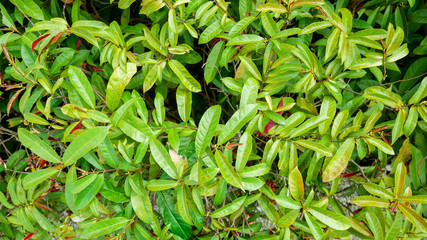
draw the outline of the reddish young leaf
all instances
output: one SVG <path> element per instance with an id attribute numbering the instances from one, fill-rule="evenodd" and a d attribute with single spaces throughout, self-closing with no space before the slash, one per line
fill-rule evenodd
<path id="1" fill-rule="evenodd" d="M 11 110 L 14 103 L 20 94 L 25 88 L 23 88 L 19 90 L 12 96 L 7 105 L 7 116 L 9 116 L 10 110 Z"/>
<path id="2" fill-rule="evenodd" d="M 51 34 L 47 34 L 43 35 L 37 39 L 32 43 L 32 52 L 34 56 L 34 50 L 38 43 L 42 40 L 50 35 Z"/>
<path id="3" fill-rule="evenodd" d="M 27 240 L 31 238 L 33 235 L 37 234 L 37 232 L 34 232 L 29 234 L 22 240 Z"/>
<path id="4" fill-rule="evenodd" d="M 77 130 L 81 128 L 82 124 L 82 122 L 79 122 L 71 131 L 70 133 L 72 133 Z"/>

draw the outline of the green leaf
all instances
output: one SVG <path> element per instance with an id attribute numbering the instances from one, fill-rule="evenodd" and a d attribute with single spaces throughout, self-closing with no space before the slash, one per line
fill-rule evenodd
<path id="1" fill-rule="evenodd" d="M 351 70 L 355 70 L 367 68 L 378 66 L 382 65 L 382 59 L 370 58 L 360 58 L 355 60 L 354 60 L 352 64 L 348 69 Z"/>
<path id="2" fill-rule="evenodd" d="M 32 223 L 30 221 L 25 212 L 23 206 L 15 211 L 17 217 L 19 221 L 23 226 L 25 230 L 30 232 L 34 232 L 34 228 Z"/>
<path id="3" fill-rule="evenodd" d="M 71 187 L 71 192 L 72 194 L 76 194 L 82 191 L 83 190 L 93 182 L 98 176 L 97 174 L 90 174 L 76 181 Z"/>
<path id="4" fill-rule="evenodd" d="M 315 142 L 307 140 L 297 140 L 295 143 L 304 147 L 310 149 L 327 157 L 332 157 L 333 155 L 331 151 L 327 147 L 322 144 Z"/>
<path id="5" fill-rule="evenodd" d="M 316 240 L 322 239 L 323 235 L 323 231 L 321 227 L 319 226 L 315 220 L 308 212 L 304 212 L 304 216 L 310 229 L 312 234 Z"/>
<path id="6" fill-rule="evenodd" d="M 89 204 L 98 193 L 102 186 L 104 181 L 104 176 L 102 175 L 98 175 L 96 180 L 95 180 L 80 192 L 77 196 L 74 203 L 77 210 L 83 209 L 85 207 L 89 205 Z"/>
<path id="7" fill-rule="evenodd" d="M 188 207 L 185 187 L 186 186 L 181 184 L 181 185 L 178 186 L 176 190 L 177 200 L 178 213 L 180 213 L 180 214 L 184 220 L 185 221 L 190 224 L 193 224 Z"/>
<path id="8" fill-rule="evenodd" d="M 308 211 L 316 218 L 319 220 L 323 223 L 334 229 L 339 230 L 344 230 L 349 229 L 351 225 L 349 220 L 346 217 L 328 210 L 316 207 L 311 207 Z"/>
<path id="9" fill-rule="evenodd" d="M 279 29 L 276 22 L 274 21 L 269 12 L 261 12 L 261 22 L 264 28 L 268 35 L 273 36 L 279 32 Z"/>
<path id="10" fill-rule="evenodd" d="M 27 190 L 36 186 L 44 181 L 48 178 L 52 176 L 59 171 L 58 169 L 50 168 L 46 169 L 44 169 L 35 171 L 27 175 L 23 178 L 23 186 L 25 190 Z"/>
<path id="11" fill-rule="evenodd" d="M 83 28 L 81 28 L 77 26 L 72 26 L 69 32 L 75 34 L 75 35 L 84 39 L 88 42 L 97 47 L 98 49 L 99 47 L 98 42 L 94 35 L 90 32 Z"/>
<path id="12" fill-rule="evenodd" d="M 168 13 L 168 22 L 169 26 L 173 33 L 178 34 L 178 29 L 176 17 L 176 13 L 175 9 L 171 8 Z"/>
<path id="13" fill-rule="evenodd" d="M 257 18 L 253 16 L 249 16 L 242 19 L 233 26 L 229 32 L 228 36 L 231 38 L 238 36 L 241 33 Z"/>
<path id="14" fill-rule="evenodd" d="M 55 233 L 57 232 L 48 219 L 37 210 L 34 206 L 30 206 L 30 208 L 29 208 L 32 216 L 41 227 L 47 231 Z"/>
<path id="15" fill-rule="evenodd" d="M 4 192 L 0 192 L 0 203 L 5 207 L 9 209 L 13 209 L 14 207 L 13 205 L 9 203 L 3 193 Z"/>
<path id="16" fill-rule="evenodd" d="M 247 79 L 242 89 L 242 91 L 240 101 L 240 108 L 244 107 L 246 105 L 251 104 L 255 104 L 257 99 L 258 91 L 259 86 L 258 81 L 250 77 L 250 78 Z"/>
<path id="17" fill-rule="evenodd" d="M 253 43 L 257 43 L 264 40 L 261 36 L 252 34 L 245 34 L 241 35 L 234 37 L 227 42 L 226 46 L 244 45 L 247 44 Z"/>
<path id="18" fill-rule="evenodd" d="M 295 200 L 300 201 L 304 198 L 304 184 L 301 173 L 300 172 L 297 167 L 290 172 L 289 177 L 289 189 L 292 196 Z"/>
<path id="19" fill-rule="evenodd" d="M 183 122 L 187 122 L 190 118 L 191 117 L 192 101 L 192 93 L 183 85 L 179 85 L 179 86 L 176 91 L 176 96 L 178 111 L 179 115 L 183 121 Z"/>
<path id="20" fill-rule="evenodd" d="M 149 29 L 145 28 L 144 29 L 144 34 L 148 43 L 152 47 L 158 52 L 164 56 L 167 56 L 168 54 L 166 47 L 162 46 L 157 38 L 153 35 Z"/>
<path id="21" fill-rule="evenodd" d="M 232 166 L 228 161 L 225 156 L 221 151 L 217 150 L 215 153 L 215 158 L 218 166 L 223 177 L 230 185 L 243 189 L 243 187 L 242 182 L 240 177 L 235 171 Z"/>
<path id="22" fill-rule="evenodd" d="M 205 150 L 211 142 L 214 135 L 220 119 L 221 113 L 221 108 L 219 105 L 215 105 L 211 107 L 203 114 L 203 115 L 200 121 L 196 136 L 195 142 L 196 152 L 199 157 L 201 157 Z"/>
<path id="23" fill-rule="evenodd" d="M 154 138 L 150 138 L 149 142 L 151 153 L 154 159 L 159 166 L 171 177 L 175 179 L 179 178 L 178 177 L 176 166 L 174 164 L 169 154 L 166 150 L 162 143 L 158 140 Z"/>
<path id="24" fill-rule="evenodd" d="M 349 159 L 350 159 L 354 149 L 355 144 L 355 140 L 353 138 L 349 138 L 344 142 L 327 165 L 323 171 L 322 180 L 323 182 L 327 182 L 331 181 L 337 177 L 346 169 Z"/>
<path id="25" fill-rule="evenodd" d="M 296 201 L 291 198 L 287 196 L 277 195 L 274 200 L 281 206 L 285 208 L 297 210 L 301 209 L 302 206 L 301 205 L 298 201 Z"/>
<path id="26" fill-rule="evenodd" d="M 126 9 L 130 7 L 135 0 L 120 0 L 118 4 L 118 7 L 121 9 Z"/>
<path id="27" fill-rule="evenodd" d="M 237 110 L 231 117 L 227 122 L 226 124 L 219 135 L 217 144 L 219 145 L 223 144 L 231 138 L 249 121 L 254 117 L 258 109 L 258 105 L 256 104 L 249 104 L 244 107 Z"/>
<path id="28" fill-rule="evenodd" d="M 154 179 L 147 182 L 147 189 L 151 191 L 161 191 L 176 187 L 178 184 L 178 182 L 177 181 L 167 180 L 158 180 Z"/>
<path id="29" fill-rule="evenodd" d="M 298 127 L 294 129 L 290 132 L 290 134 L 289 138 L 293 138 L 301 135 L 309 131 L 314 128 L 318 127 L 322 122 L 329 120 L 329 117 L 325 116 L 316 116 L 318 117 L 314 117 L 306 121 Z"/>
<path id="30" fill-rule="evenodd" d="M 262 176 L 266 174 L 270 171 L 270 167 L 267 163 L 263 162 L 265 163 L 260 163 L 256 165 L 251 166 L 246 168 L 242 168 L 239 172 L 239 175 L 242 177 L 255 177 Z M 252 142 L 252 139 L 251 140 Z M 237 166 L 237 163 L 236 164 Z"/>
<path id="31" fill-rule="evenodd" d="M 135 97 L 125 102 L 120 108 L 115 111 L 111 118 L 111 121 L 113 125 L 117 126 L 120 121 L 128 111 L 131 106 L 140 99 Z"/>
<path id="32" fill-rule="evenodd" d="M 371 206 L 383 208 L 388 208 L 390 205 L 390 201 L 386 199 L 383 199 L 371 196 L 359 196 L 355 198 L 354 198 L 351 200 L 355 205 L 363 207 L 367 207 Z"/>
<path id="33" fill-rule="evenodd" d="M 408 138 L 415 129 L 417 125 L 418 117 L 418 112 L 416 107 L 411 107 L 406 121 L 403 127 L 403 133 L 405 134 Z"/>
<path id="34" fill-rule="evenodd" d="M 427 232 L 427 223 L 426 219 L 422 217 L 414 211 L 409 207 L 402 204 L 398 204 L 397 206 L 398 208 L 409 221 L 416 227 L 420 229 L 421 231 L 426 232 Z"/>
<path id="35" fill-rule="evenodd" d="M 122 120 L 119 122 L 118 126 L 126 135 L 130 137 L 134 140 L 138 142 L 145 142 L 149 139 L 154 138 L 154 134 L 150 127 L 144 121 L 139 118 L 127 115 L 129 116 L 127 117 L 126 117 Z"/>
<path id="36" fill-rule="evenodd" d="M 400 232 L 402 223 L 402 214 L 398 211 L 397 210 L 395 218 L 392 224 L 389 229 L 387 234 L 385 238 L 385 240 L 393 240 L 397 238 Z"/>
<path id="37" fill-rule="evenodd" d="M 159 207 L 165 225 L 170 225 L 170 231 L 175 234 L 184 239 L 190 239 L 192 236 L 191 225 L 185 222 L 182 218 L 174 209 L 174 205 L 172 201 L 172 197 L 168 196 L 163 192 L 161 191 L 156 193 L 157 199 L 157 203 Z"/>
<path id="38" fill-rule="evenodd" d="M 90 107 L 94 109 L 95 107 L 95 97 L 94 92 L 91 85 L 86 76 L 81 69 L 78 68 L 74 66 L 70 65 L 68 71 L 69 76 L 72 84 L 78 91 L 77 91 L 82 98 Z"/>
<path id="39" fill-rule="evenodd" d="M 391 91 L 378 86 L 373 86 L 375 87 L 370 87 L 366 89 L 365 90 L 363 96 L 364 97 L 370 100 L 375 100 L 375 101 L 383 103 L 388 106 L 394 108 L 398 108 L 403 105 L 403 103 L 400 97 L 396 94 L 392 92 Z"/>
<path id="40" fill-rule="evenodd" d="M 152 206 L 150 200 L 150 199 L 146 191 L 142 186 L 139 190 L 140 194 L 138 194 L 134 191 L 132 191 L 131 196 L 130 194 L 132 207 L 134 210 L 139 219 L 148 224 L 151 224 L 153 220 L 152 221 L 153 213 Z"/>
<path id="41" fill-rule="evenodd" d="M 246 165 L 247 161 L 248 161 L 252 151 L 252 143 L 253 139 L 251 135 L 247 132 L 245 132 L 240 139 L 239 143 L 243 145 L 238 146 L 237 152 L 236 159 L 235 167 L 238 172 L 242 173 L 243 170 Z M 264 169 L 260 165 L 260 170 Z M 241 176 L 245 177 L 244 175 Z"/>
<path id="42" fill-rule="evenodd" d="M 19 7 L 20 11 L 21 11 L 25 14 L 38 20 L 44 20 L 44 16 L 42 11 L 38 5 L 32 0 L 13 0 L 12 3 L 18 7 Z"/>
<path id="43" fill-rule="evenodd" d="M 219 20 L 216 21 L 208 26 L 201 34 L 199 38 L 199 44 L 204 44 L 210 41 L 222 31 L 221 21 Z"/>
<path id="44" fill-rule="evenodd" d="M 229 215 L 233 213 L 242 207 L 246 199 L 246 196 L 244 196 L 234 200 L 233 202 L 222 207 L 214 211 L 211 215 L 212 218 L 218 218 L 223 217 Z"/>
<path id="45" fill-rule="evenodd" d="M 168 61 L 169 66 L 172 70 L 178 77 L 184 86 L 188 89 L 193 92 L 200 92 L 201 90 L 201 86 L 200 84 L 187 70 L 179 61 L 172 59 Z"/>
<path id="46" fill-rule="evenodd" d="M 223 41 L 219 41 L 221 42 L 216 43 L 209 54 L 207 59 L 204 71 L 204 76 L 206 83 L 207 84 L 208 84 L 213 80 L 216 75 L 218 71 L 218 64 L 222 54 L 224 48 L 225 42 Z"/>
<path id="47" fill-rule="evenodd" d="M 409 105 L 413 104 L 417 104 L 418 103 L 424 98 L 427 96 L 427 77 L 425 77 L 422 81 L 420 85 L 415 93 L 416 94 L 413 94 L 408 103 Z"/>
<path id="48" fill-rule="evenodd" d="M 400 197 L 403 190 L 405 184 L 405 180 L 407 172 L 407 170 L 403 162 L 400 162 L 397 166 L 397 168 L 395 174 L 395 180 L 394 193 L 397 198 Z"/>
<path id="49" fill-rule="evenodd" d="M 315 22 L 310 24 L 303 29 L 302 30 L 301 35 L 306 34 L 308 34 L 316 31 L 322 29 L 332 26 L 332 23 L 331 23 L 327 21 L 324 21 L 320 22 Z"/>
<path id="50" fill-rule="evenodd" d="M 262 4 L 257 7 L 256 10 L 260 12 L 267 12 L 271 11 L 277 13 L 286 13 L 287 11 L 286 7 L 283 6 L 283 5 L 272 3 L 264 3 L 266 4 Z"/>
<path id="51" fill-rule="evenodd" d="M 136 64 L 132 63 L 127 63 L 126 73 L 121 67 L 116 68 L 111 75 L 107 85 L 106 96 L 106 101 L 107 105 L 112 112 L 119 106 L 123 92 L 125 88 L 128 84 L 137 71 Z"/>
<path id="52" fill-rule="evenodd" d="M 61 163 L 61 160 L 57 153 L 44 141 L 39 138 L 35 135 L 31 133 L 27 130 L 19 127 L 18 132 L 18 137 L 21 143 L 21 144 L 30 149 L 30 150 L 41 158 L 53 163 Z"/>
<path id="53" fill-rule="evenodd" d="M 417 195 L 415 196 L 402 197 L 398 200 L 405 202 L 416 203 L 427 204 L 427 195 Z"/>
<path id="54" fill-rule="evenodd" d="M 390 144 L 394 144 L 398 138 L 402 135 L 403 135 L 403 126 L 406 120 L 407 114 L 407 112 L 405 108 L 401 108 L 398 113 L 392 130 L 392 143 Z"/>
<path id="55" fill-rule="evenodd" d="M 384 239 L 384 235 L 381 223 L 376 215 L 370 212 L 367 212 L 366 214 L 366 218 L 370 228 L 376 240 L 379 239 L 381 240 Z"/>
<path id="56" fill-rule="evenodd" d="M 392 193 L 388 191 L 384 188 L 380 186 L 373 183 L 362 183 L 363 186 L 370 194 L 381 197 L 391 200 L 394 200 L 395 198 L 395 197 Z"/>
<path id="57" fill-rule="evenodd" d="M 240 56 L 239 58 L 246 68 L 257 80 L 261 81 L 262 79 L 261 74 L 258 69 L 254 62 L 249 58 L 248 57 Z"/>
<path id="58" fill-rule="evenodd" d="M 84 132 L 78 136 L 71 143 L 66 150 L 63 156 L 63 162 L 65 166 L 71 165 L 72 164 L 82 157 L 91 150 L 99 145 L 103 142 L 109 131 L 109 127 L 94 127 Z"/>
<path id="59" fill-rule="evenodd" d="M 365 138 L 365 139 L 368 143 L 373 145 L 383 152 L 389 155 L 393 155 L 395 154 L 393 148 L 391 146 L 384 142 L 380 140 L 375 138 L 369 137 L 370 138 Z"/>
<path id="60" fill-rule="evenodd" d="M 83 232 L 81 233 L 80 238 L 87 239 L 92 239 L 107 235 L 124 227 L 130 220 L 123 217 L 115 217 L 117 218 L 108 219 L 104 219 L 98 222 L 89 225 L 89 227 L 85 228 Z"/>

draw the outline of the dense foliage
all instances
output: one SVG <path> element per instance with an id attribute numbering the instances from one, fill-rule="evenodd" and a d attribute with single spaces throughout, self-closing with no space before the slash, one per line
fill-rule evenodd
<path id="1" fill-rule="evenodd" d="M 92 239 L 108 237 L 122 239 L 318 239 L 358 237 L 364 239 L 421 239 L 427 237 L 426 137 L 427 125 L 427 6 L 424 0 L 339 0 L 335 2 L 323 0 L 175 0 L 10 0 L 1 2 L 0 65 L 0 134 L 0 239 Z"/>

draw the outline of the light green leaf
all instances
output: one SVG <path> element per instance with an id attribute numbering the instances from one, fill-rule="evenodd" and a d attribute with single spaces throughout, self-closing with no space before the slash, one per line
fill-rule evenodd
<path id="1" fill-rule="evenodd" d="M 201 86 L 200 84 L 187 70 L 179 61 L 172 59 L 168 61 L 169 66 L 172 70 L 178 77 L 184 86 L 188 89 L 193 92 L 200 92 L 201 90 Z"/>
<path id="2" fill-rule="evenodd" d="M 351 200 L 355 205 L 363 207 L 367 207 L 371 206 L 383 208 L 388 208 L 390 205 L 390 201 L 386 199 L 383 199 L 371 196 L 359 196 L 355 198 L 354 198 Z"/>
<path id="3" fill-rule="evenodd" d="M 407 112 L 405 108 L 401 108 L 398 113 L 392 130 L 392 143 L 390 144 L 394 144 L 398 138 L 402 135 L 403 135 L 403 126 L 406 120 L 407 114 Z"/>
<path id="4" fill-rule="evenodd" d="M 19 7 L 20 11 L 21 11 L 25 14 L 38 20 L 44 20 L 44 16 L 42 11 L 38 5 L 32 0 L 13 0 L 12 3 L 18 7 Z"/>
<path id="5" fill-rule="evenodd" d="M 248 57 L 240 56 L 240 59 L 241 61 L 249 72 L 258 80 L 261 81 L 262 79 L 261 74 L 258 69 L 254 62 L 249 58 Z"/>
<path id="6" fill-rule="evenodd" d="M 208 26 L 201 34 L 199 40 L 199 44 L 204 44 L 210 41 L 222 31 L 221 21 L 219 20 L 216 21 Z"/>
<path id="7" fill-rule="evenodd" d="M 37 115 L 32 113 L 24 113 L 24 115 L 23 115 L 25 120 L 31 123 L 33 123 L 41 125 L 49 125 L 50 123 L 46 120 L 40 116 Z"/>
<path id="8" fill-rule="evenodd" d="M 154 138 L 150 138 L 149 142 L 151 153 L 154 159 L 159 166 L 171 177 L 175 179 L 177 179 L 178 176 L 176 167 L 172 161 L 172 160 L 169 154 L 166 150 L 162 143 L 158 140 Z"/>
<path id="9" fill-rule="evenodd" d="M 98 176 L 97 174 L 90 174 L 76 181 L 71 187 L 71 193 L 73 194 L 77 194 L 83 190 L 93 182 Z"/>
<path id="10" fill-rule="evenodd" d="M 33 153 L 46 160 L 47 161 L 54 163 L 61 163 L 61 160 L 57 153 L 44 141 L 39 138 L 35 135 L 31 133 L 27 130 L 19 127 L 18 132 L 18 137 L 21 143 L 21 144 L 30 149 Z"/>
<path id="11" fill-rule="evenodd" d="M 89 204 L 95 197 L 98 193 L 102 186 L 104 181 L 104 176 L 102 175 L 98 175 L 96 180 L 95 180 L 80 192 L 77 196 L 74 203 L 77 210 L 83 209 L 85 207 L 89 205 Z"/>
<path id="12" fill-rule="evenodd" d="M 66 150 L 63 156 L 63 162 L 65 166 L 71 165 L 72 164 L 82 157 L 88 152 L 102 143 L 107 135 L 110 127 L 94 127 L 84 132 L 78 136 L 71 143 Z"/>
<path id="13" fill-rule="evenodd" d="M 389 145 L 381 140 L 375 138 L 369 137 L 370 138 L 365 138 L 365 139 L 368 143 L 373 145 L 383 152 L 389 155 L 393 155 L 395 154 L 393 148 Z"/>
<path id="14" fill-rule="evenodd" d="M 264 3 L 266 4 L 262 4 L 257 7 L 256 10 L 260 12 L 267 12 L 271 11 L 277 13 L 286 13 L 287 11 L 286 7 L 283 6 L 283 5 L 272 3 Z"/>
<path id="15" fill-rule="evenodd" d="M 257 43 L 264 40 L 261 36 L 252 34 L 244 34 L 235 37 L 229 40 L 226 45 L 227 46 L 243 45 L 253 43 Z"/>
<path id="16" fill-rule="evenodd" d="M 314 128 L 318 127 L 318 125 L 325 121 L 329 120 L 329 117 L 327 116 L 316 116 L 318 117 L 314 117 L 306 121 L 298 127 L 292 130 L 289 137 L 292 138 L 299 136 L 313 129 Z"/>
<path id="17" fill-rule="evenodd" d="M 143 187 L 138 191 L 142 194 L 138 194 L 134 191 L 132 191 L 131 196 L 130 194 L 132 207 L 134 210 L 139 219 L 148 224 L 152 223 L 152 218 L 153 214 L 152 207 L 149 197 L 146 191 Z"/>
<path id="18" fill-rule="evenodd" d="M 231 138 L 249 121 L 254 117 L 258 109 L 258 108 L 257 104 L 249 104 L 244 107 L 239 109 L 233 114 L 224 127 L 219 136 L 217 144 L 219 145 L 223 144 Z"/>
<path id="19" fill-rule="evenodd" d="M 95 47 L 99 48 L 99 46 L 97 40 L 93 34 L 85 29 L 77 27 L 78 26 L 74 26 L 68 31 L 71 33 L 75 34 L 75 35 L 84 39 L 88 42 L 95 46 Z"/>
<path id="20" fill-rule="evenodd" d="M 301 173 L 300 172 L 297 167 L 290 172 L 289 177 L 289 189 L 292 196 L 295 200 L 300 201 L 304 198 L 304 184 Z"/>
<path id="21" fill-rule="evenodd" d="M 221 113 L 221 107 L 218 105 L 213 105 L 215 106 L 210 107 L 203 115 L 200 121 L 196 136 L 195 142 L 196 152 L 199 157 L 201 157 L 205 150 L 211 142 L 212 139 L 214 135 L 220 119 Z"/>
<path id="22" fill-rule="evenodd" d="M 242 19 L 233 26 L 230 31 L 228 35 L 231 38 L 238 36 L 241 33 L 257 18 L 253 16 L 249 16 Z"/>
<path id="23" fill-rule="evenodd" d="M 331 23 L 327 21 L 324 21 L 320 22 L 315 22 L 310 24 L 303 29 L 302 30 L 301 35 L 306 34 L 308 34 L 316 31 L 322 29 L 332 26 L 332 23 Z"/>
<path id="24" fill-rule="evenodd" d="M 178 184 L 178 182 L 177 181 L 167 180 L 158 180 L 154 179 L 147 182 L 147 189 L 151 191 L 161 191 L 176 187 Z"/>
<path id="25" fill-rule="evenodd" d="M 346 169 L 349 159 L 350 159 L 354 149 L 355 144 L 355 140 L 352 138 L 348 138 L 341 146 L 330 161 L 323 171 L 322 180 L 323 182 L 327 182 L 331 181 L 337 177 Z"/>
<path id="26" fill-rule="evenodd" d="M 132 63 L 127 63 L 127 70 L 125 73 L 121 67 L 116 68 L 110 77 L 110 78 L 107 85 L 106 95 L 106 99 L 107 105 L 111 111 L 113 111 L 119 106 L 122 95 L 125 88 L 137 71 L 136 64 Z"/>
<path id="27" fill-rule="evenodd" d="M 226 216 L 231 214 L 238 210 L 244 203 L 246 199 L 246 195 L 242 197 L 238 198 L 231 203 L 224 206 L 214 211 L 211 215 L 212 218 L 218 218 Z"/>
<path id="28" fill-rule="evenodd" d="M 334 229 L 339 230 L 345 230 L 349 228 L 350 228 L 351 224 L 350 222 L 345 216 L 332 212 L 328 210 L 316 207 L 311 207 L 308 211 L 316 218 L 322 222 L 323 223 Z"/>
<path id="29" fill-rule="evenodd" d="M 244 174 L 244 168 L 246 165 L 247 161 L 248 161 L 252 151 L 252 143 L 253 139 L 251 135 L 247 132 L 245 132 L 240 139 L 239 143 L 243 145 L 238 146 L 235 166 L 236 170 L 241 174 L 243 173 L 242 177 L 246 177 Z M 260 164 L 260 166 L 259 170 L 263 169 Z"/>
<path id="30" fill-rule="evenodd" d="M 204 76 L 206 83 L 207 84 L 208 84 L 213 80 L 216 75 L 218 71 L 218 64 L 222 54 L 224 48 L 225 42 L 223 41 L 219 41 L 221 42 L 216 43 L 209 54 L 207 59 L 204 71 Z"/>
<path id="31" fill-rule="evenodd" d="M 308 212 L 304 212 L 304 216 L 310 229 L 312 234 L 316 240 L 318 240 L 322 239 L 323 235 L 323 231 L 322 229 L 315 220 Z"/>
<path id="32" fill-rule="evenodd" d="M 384 239 L 384 235 L 380 220 L 378 218 L 375 214 L 371 212 L 367 212 L 366 215 L 366 219 L 371 230 L 374 235 L 375 239 L 376 240 L 380 240 Z"/>
<path id="33" fill-rule="evenodd" d="M 409 207 L 402 204 L 398 204 L 397 206 L 400 211 L 402 212 L 406 219 L 407 219 L 416 227 L 420 229 L 421 231 L 426 232 L 427 232 L 427 223 L 426 219 L 422 217 L 414 211 Z"/>
<path id="34" fill-rule="evenodd" d="M 79 94 L 82 98 L 90 107 L 94 109 L 95 107 L 95 97 L 94 92 L 91 85 L 86 76 L 81 69 L 78 68 L 74 66 L 70 65 L 68 71 L 69 76 L 72 84 L 76 89 Z"/>
<path id="35" fill-rule="evenodd" d="M 305 140 L 297 140 L 296 142 L 297 144 L 309 149 L 310 149 L 327 157 L 332 157 L 333 155 L 329 148 L 319 143 L 313 141 Z"/>
<path id="36" fill-rule="evenodd" d="M 48 178 L 52 176 L 60 170 L 52 168 L 46 168 L 48 169 L 37 170 L 29 174 L 24 177 L 22 183 L 25 190 L 27 190 L 36 186 L 44 181 Z"/>
<path id="37" fill-rule="evenodd" d="M 395 180 L 394 193 L 396 197 L 400 197 L 404 187 L 406 178 L 407 170 L 403 162 L 400 162 L 397 167 L 395 174 Z"/>
<path id="38" fill-rule="evenodd" d="M 183 122 L 187 122 L 190 118 L 191 117 L 192 101 L 192 94 L 183 84 L 179 85 L 176 91 L 176 98 L 178 110 L 178 113 L 181 118 Z"/>
<path id="39" fill-rule="evenodd" d="M 151 129 L 144 121 L 139 118 L 127 115 L 129 116 L 120 121 L 118 125 L 120 128 L 125 134 L 133 139 L 138 142 L 146 142 L 148 138 L 154 138 L 154 134 Z"/>
<path id="40" fill-rule="evenodd" d="M 274 200 L 281 206 L 285 208 L 298 210 L 302 208 L 301 204 L 297 201 L 287 196 L 279 195 L 277 196 L 276 196 Z"/>
<path id="41" fill-rule="evenodd" d="M 124 227 L 130 220 L 123 217 L 115 217 L 117 218 L 108 219 L 104 219 L 98 222 L 92 224 L 88 227 L 81 233 L 80 238 L 87 239 L 92 239 L 107 235 Z"/>
<path id="42" fill-rule="evenodd" d="M 385 198 L 390 200 L 394 200 L 395 198 L 393 194 L 382 187 L 373 183 L 362 183 L 363 186 L 370 194 Z"/>
<path id="43" fill-rule="evenodd" d="M 215 158 L 218 166 L 223 177 L 230 185 L 243 189 L 243 185 L 240 177 L 235 171 L 224 155 L 221 151 L 217 150 L 215 153 Z"/>

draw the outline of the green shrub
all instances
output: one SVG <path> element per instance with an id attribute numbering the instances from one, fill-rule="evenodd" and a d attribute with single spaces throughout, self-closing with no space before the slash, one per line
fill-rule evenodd
<path id="1" fill-rule="evenodd" d="M 1 3 L 0 109 L 1 113 L 0 166 L 0 239 L 100 239 L 105 237 L 125 239 L 321 239 L 358 237 L 364 239 L 422 239 L 427 237 L 427 190 L 426 186 L 427 76 L 426 4 L 421 0 L 382 0 L 360 1 L 339 0 L 333 3 L 325 0 L 243 0 L 226 2 L 222 0 L 115 0 L 10 0 Z"/>

